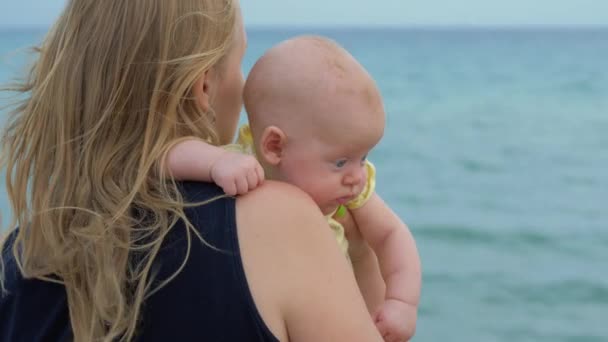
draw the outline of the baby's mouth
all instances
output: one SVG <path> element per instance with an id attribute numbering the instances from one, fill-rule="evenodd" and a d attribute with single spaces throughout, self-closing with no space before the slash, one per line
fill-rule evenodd
<path id="1" fill-rule="evenodd" d="M 341 197 L 336 200 L 340 205 L 343 205 L 347 203 L 353 199 L 355 197 L 351 195 L 352 196 L 345 196 Z"/>

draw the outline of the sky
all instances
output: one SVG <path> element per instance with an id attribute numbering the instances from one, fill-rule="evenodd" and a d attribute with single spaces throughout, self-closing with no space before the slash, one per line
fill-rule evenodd
<path id="1" fill-rule="evenodd" d="M 241 0 L 245 20 L 248 27 L 263 26 L 353 26 L 359 27 L 372 26 L 453 26 L 465 25 L 488 26 L 523 26 L 538 25 L 561 26 L 608 26 L 608 0 L 378 0 L 374 1 L 366 0 Z M 2 0 L 0 7 L 0 27 L 49 27 L 67 0 Z"/>

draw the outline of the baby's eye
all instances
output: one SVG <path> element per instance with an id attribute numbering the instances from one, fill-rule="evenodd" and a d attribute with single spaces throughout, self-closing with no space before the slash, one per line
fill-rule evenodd
<path id="1" fill-rule="evenodd" d="M 335 166 L 338 168 L 341 168 L 345 166 L 347 162 L 346 158 L 335 162 Z"/>
<path id="2" fill-rule="evenodd" d="M 368 155 L 365 155 L 361 160 L 361 164 L 364 165 L 367 159 Z"/>

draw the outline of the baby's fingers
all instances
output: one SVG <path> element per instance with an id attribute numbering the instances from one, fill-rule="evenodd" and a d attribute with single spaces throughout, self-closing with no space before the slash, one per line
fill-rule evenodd
<path id="1" fill-rule="evenodd" d="M 390 334 L 390 329 L 386 321 L 382 320 L 376 320 L 376 326 L 381 336 L 384 338 Z"/>
<path id="2" fill-rule="evenodd" d="M 237 195 L 237 186 L 235 182 L 236 181 L 229 181 L 222 185 L 221 186 L 225 194 L 229 196 L 233 196 Z"/>
<path id="3" fill-rule="evenodd" d="M 398 330 L 391 326 L 388 320 L 376 320 L 376 326 L 378 330 L 383 338 L 385 342 L 403 342 L 407 340 L 402 337 Z"/>
<path id="4" fill-rule="evenodd" d="M 241 195 L 244 194 L 246 194 L 249 190 L 249 189 L 247 177 L 238 177 L 235 179 L 237 194 Z"/>
<path id="5" fill-rule="evenodd" d="M 258 179 L 258 177 L 256 171 L 252 169 L 247 174 L 248 190 L 250 191 L 254 189 L 258 186 L 260 182 Z"/>
<path id="6" fill-rule="evenodd" d="M 385 342 L 406 342 L 406 340 L 405 339 L 401 339 L 397 336 L 393 335 L 389 333 L 386 337 L 384 337 Z"/>
<path id="7" fill-rule="evenodd" d="M 383 334 L 382 335 L 382 336 L 385 342 L 406 342 L 406 340 L 402 338 L 401 338 L 396 334 L 391 333 L 393 332 L 387 332 Z"/>
<path id="8" fill-rule="evenodd" d="M 264 180 L 265 177 L 264 170 L 260 164 L 258 163 L 255 168 L 255 169 L 257 176 L 258 180 L 258 184 L 262 184 Z"/>

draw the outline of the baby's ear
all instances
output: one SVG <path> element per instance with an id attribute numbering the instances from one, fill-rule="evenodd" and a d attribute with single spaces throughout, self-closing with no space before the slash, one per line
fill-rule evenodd
<path id="1" fill-rule="evenodd" d="M 259 152 L 261 157 L 269 164 L 274 166 L 278 165 L 281 161 L 283 155 L 283 151 L 287 140 L 286 136 L 282 130 L 275 126 L 268 126 L 263 132 L 260 141 L 260 147 Z"/>

